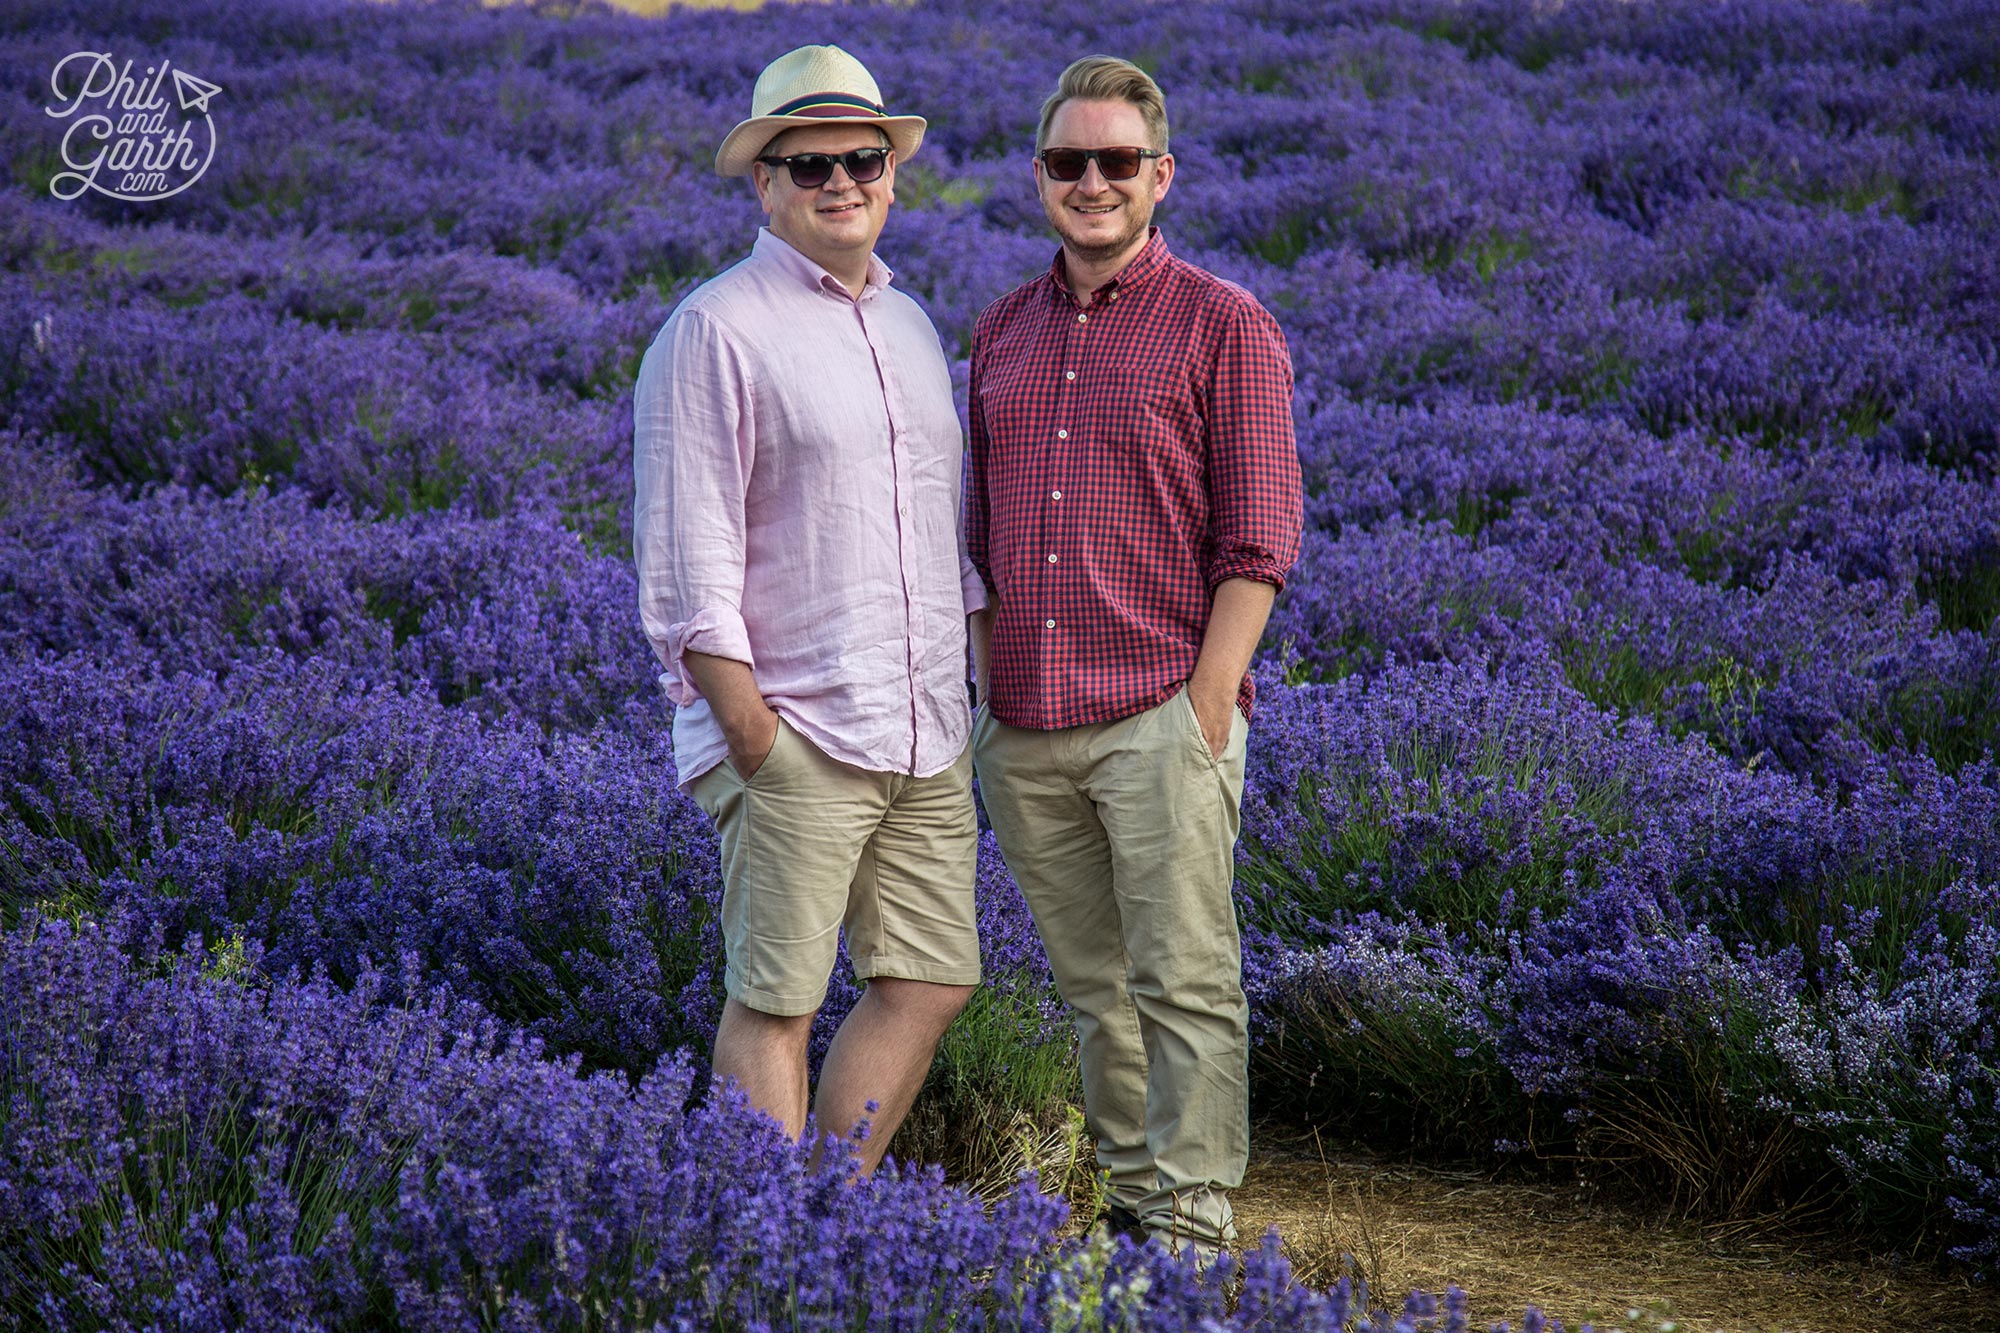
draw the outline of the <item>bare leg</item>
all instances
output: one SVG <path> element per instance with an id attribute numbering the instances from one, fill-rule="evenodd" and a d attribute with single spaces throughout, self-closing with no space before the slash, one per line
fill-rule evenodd
<path id="1" fill-rule="evenodd" d="M 753 1105 L 781 1122 L 789 1138 L 796 1140 L 804 1131 L 807 1106 L 807 1078 L 806 1055 L 814 1015 L 776 1016 L 752 1009 L 732 998 L 727 1000 L 716 1034 L 712 1064 L 717 1082 L 735 1081 Z"/>
<path id="2" fill-rule="evenodd" d="M 816 1122 L 822 1132 L 846 1133 L 862 1118 L 870 1121 L 869 1137 L 860 1147 L 859 1175 L 874 1171 L 921 1088 L 942 1035 L 970 998 L 973 988 L 886 977 L 869 979 L 863 996 L 843 1022 L 823 1064 L 815 1106 Z M 872 1116 L 866 1108 L 870 1100 L 878 1104 Z"/>

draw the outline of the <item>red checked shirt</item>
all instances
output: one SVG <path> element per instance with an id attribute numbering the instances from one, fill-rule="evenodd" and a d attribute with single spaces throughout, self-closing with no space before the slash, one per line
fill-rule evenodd
<path id="1" fill-rule="evenodd" d="M 1060 252 L 1050 271 L 994 302 L 977 321 L 971 362 L 970 467 L 965 518 L 970 559 L 997 597 L 989 697 L 993 716 L 1012 726 L 1053 729 L 1127 717 L 1163 702 L 1193 675 L 1217 584 L 1235 577 L 1281 587 L 1298 550 L 1302 517 L 1301 479 L 1290 408 L 1292 373 L 1286 344 L 1276 321 L 1244 290 L 1172 256 L 1156 229 L 1140 253 L 1083 308 L 1071 295 Z M 1247 718 L 1255 698 L 1248 675 L 1237 696 Z"/>

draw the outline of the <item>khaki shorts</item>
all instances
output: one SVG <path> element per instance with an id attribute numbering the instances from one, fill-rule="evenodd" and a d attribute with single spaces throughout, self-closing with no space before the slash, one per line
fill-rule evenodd
<path id="1" fill-rule="evenodd" d="M 782 1017 L 814 1013 L 824 1000 L 842 926 L 857 977 L 891 977 L 955 985 L 976 985 L 980 976 L 974 893 L 978 834 L 972 794 L 970 747 L 950 769 L 926 778 L 861 769 L 830 758 L 781 718 L 772 751 L 746 782 L 726 760 L 694 781 L 692 795 L 717 825 L 721 854 L 727 995 L 750 1008 Z"/>

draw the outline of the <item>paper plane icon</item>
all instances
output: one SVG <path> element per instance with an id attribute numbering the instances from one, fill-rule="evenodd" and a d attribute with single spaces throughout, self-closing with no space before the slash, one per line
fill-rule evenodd
<path id="1" fill-rule="evenodd" d="M 189 74 L 176 67 L 173 72 L 177 93 L 182 109 L 207 114 L 209 98 L 222 91 L 219 86 Z"/>

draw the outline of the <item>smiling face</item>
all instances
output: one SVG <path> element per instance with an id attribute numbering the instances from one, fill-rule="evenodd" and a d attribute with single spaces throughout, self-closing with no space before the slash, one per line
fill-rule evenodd
<path id="1" fill-rule="evenodd" d="M 1038 158 L 1035 165 L 1038 192 L 1046 214 L 1070 254 L 1092 266 L 1104 266 L 1128 258 L 1143 246 L 1156 203 L 1165 197 L 1175 171 L 1172 157 L 1145 159 L 1137 176 L 1125 181 L 1106 181 L 1095 159 L 1089 162 L 1081 179 L 1070 183 L 1051 180 Z M 1044 146 L 1089 149 L 1122 146 L 1155 146 L 1139 108 L 1125 101 L 1071 100 L 1060 105 L 1050 123 Z"/>
<path id="2" fill-rule="evenodd" d="M 829 180 L 816 188 L 800 188 L 792 182 L 789 169 L 756 164 L 752 174 L 773 233 L 838 277 L 864 266 L 884 226 L 893 195 L 895 165 L 892 157 L 879 179 L 857 185 L 837 163 Z M 840 154 L 856 149 L 885 146 L 882 131 L 862 124 L 796 127 L 780 135 L 767 146 L 763 155 L 780 157 L 806 153 Z"/>

